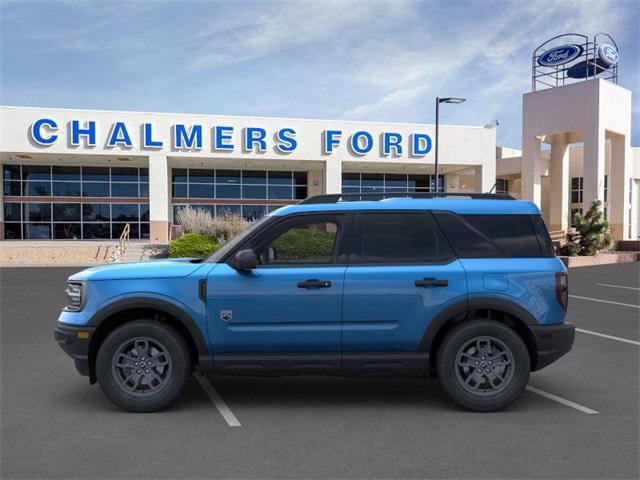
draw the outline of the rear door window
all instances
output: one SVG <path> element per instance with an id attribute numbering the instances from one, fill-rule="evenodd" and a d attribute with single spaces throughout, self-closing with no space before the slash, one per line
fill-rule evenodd
<path id="1" fill-rule="evenodd" d="M 370 213 L 360 213 L 356 215 L 353 235 L 349 243 L 350 254 L 349 259 L 350 263 L 371 264 L 417 264 L 446 263 L 454 258 L 454 253 L 429 212 L 374 212 Z"/>

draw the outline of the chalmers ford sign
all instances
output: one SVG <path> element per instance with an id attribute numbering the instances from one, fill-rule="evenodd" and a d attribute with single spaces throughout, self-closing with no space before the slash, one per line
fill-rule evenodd
<path id="1" fill-rule="evenodd" d="M 201 151 L 206 148 L 219 152 L 232 152 L 236 151 L 260 153 L 270 150 L 283 155 L 294 153 L 298 149 L 299 143 L 296 130 L 290 127 L 283 127 L 271 132 L 259 126 L 251 126 L 240 129 L 239 136 L 235 133 L 236 127 L 228 125 L 207 126 L 200 124 L 173 124 L 169 131 L 160 131 L 152 122 L 135 125 L 122 121 L 115 121 L 108 125 L 98 125 L 96 121 L 90 120 L 86 121 L 74 120 L 64 124 L 52 118 L 38 118 L 30 126 L 29 131 L 30 139 L 41 148 L 53 145 L 60 140 L 61 129 L 65 129 L 69 145 L 73 147 L 95 147 L 99 141 L 107 148 L 119 148 L 126 149 L 134 147 L 134 133 L 139 132 L 139 148 L 147 150 L 170 148 L 175 151 Z M 322 154 L 327 155 L 333 154 L 337 147 L 344 143 L 354 155 L 365 155 L 379 152 L 383 156 L 408 154 L 415 157 L 428 155 L 432 148 L 432 138 L 427 134 L 418 132 L 404 135 L 396 132 L 384 132 L 379 136 L 365 130 L 358 130 L 346 136 L 341 129 L 326 129 L 321 132 Z"/>

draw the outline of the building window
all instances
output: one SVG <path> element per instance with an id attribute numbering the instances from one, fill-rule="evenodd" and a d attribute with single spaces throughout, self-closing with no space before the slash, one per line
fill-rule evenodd
<path id="1" fill-rule="evenodd" d="M 149 238 L 149 204 L 138 199 L 148 198 L 148 169 L 135 167 L 48 166 L 35 165 L 3 165 L 5 239 L 117 239 L 125 226 L 129 222 L 133 239 Z M 41 201 L 27 201 L 23 198 L 10 199 L 12 197 L 43 197 Z M 101 200 L 93 201 L 87 197 L 94 197 Z"/>
<path id="2" fill-rule="evenodd" d="M 506 179 L 497 179 L 496 182 L 496 193 L 499 194 L 508 194 L 509 192 L 508 180 Z"/>
<path id="3" fill-rule="evenodd" d="M 206 169 L 176 168 L 172 170 L 172 189 L 174 221 L 178 210 L 188 205 L 197 208 L 205 209 L 215 216 L 227 212 L 241 215 L 250 220 L 255 220 L 282 206 L 307 197 L 307 172 L 259 170 Z M 188 203 L 176 203 L 174 199 L 189 199 Z M 219 203 L 214 200 L 227 200 L 223 203 Z M 232 200 L 238 200 L 237 205 Z"/>
<path id="4" fill-rule="evenodd" d="M 3 176 L 4 196 L 41 196 L 64 197 L 109 197 L 132 198 L 148 198 L 148 169 L 135 167 L 46 166 L 36 165 L 3 165 Z"/>
<path id="5" fill-rule="evenodd" d="M 570 203 L 583 203 L 583 177 L 572 177 L 571 180 Z"/>
<path id="6" fill-rule="evenodd" d="M 608 175 L 605 175 L 604 178 L 604 202 L 607 202 L 608 200 Z"/>
<path id="7" fill-rule="evenodd" d="M 428 174 L 400 174 L 378 173 L 343 173 L 342 180 L 342 193 L 395 193 L 436 192 L 436 187 L 435 176 Z M 438 192 L 444 192 L 444 175 L 438 175 Z"/>
<path id="8" fill-rule="evenodd" d="M 111 239 L 117 239 L 128 222 L 131 229 L 130 237 L 134 239 L 144 239 L 149 238 L 149 205 L 140 203 L 87 203 L 75 202 L 71 203 L 53 202 L 4 202 L 5 239 L 70 239 L 74 240 Z"/>

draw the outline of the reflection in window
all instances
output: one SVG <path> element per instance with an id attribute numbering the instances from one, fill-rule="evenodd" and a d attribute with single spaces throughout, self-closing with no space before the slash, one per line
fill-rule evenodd
<path id="1" fill-rule="evenodd" d="M 338 230 L 337 224 L 330 222 L 320 222 L 318 223 L 299 223 L 294 226 L 273 240 L 261 255 L 261 261 L 267 264 L 300 263 L 331 263 Z"/>

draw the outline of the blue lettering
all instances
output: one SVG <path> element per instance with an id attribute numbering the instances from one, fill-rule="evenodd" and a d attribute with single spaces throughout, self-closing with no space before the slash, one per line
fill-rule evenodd
<path id="1" fill-rule="evenodd" d="M 428 154 L 431 150 L 432 146 L 432 141 L 430 135 L 417 133 L 412 135 L 412 155 L 416 156 Z"/>
<path id="2" fill-rule="evenodd" d="M 189 130 L 182 124 L 176 124 L 174 127 L 174 148 L 177 149 L 202 149 L 202 125 L 194 125 Z"/>
<path id="3" fill-rule="evenodd" d="M 391 149 L 393 148 L 394 152 L 393 155 L 402 155 L 403 150 L 401 145 L 402 139 L 402 135 L 398 133 L 386 132 L 383 135 L 383 155 L 391 155 Z"/>
<path id="4" fill-rule="evenodd" d="M 72 136 L 70 144 L 73 146 L 79 146 L 81 136 L 87 137 L 87 146 L 96 146 L 96 136 L 95 121 L 91 121 L 85 122 L 85 128 L 80 128 L 80 122 L 77 120 L 73 120 L 71 123 Z"/>
<path id="5" fill-rule="evenodd" d="M 290 128 L 285 128 L 278 130 L 276 135 L 279 143 L 276 143 L 276 148 L 281 152 L 286 153 L 294 151 L 297 147 L 297 140 L 295 139 L 296 133 L 294 129 Z"/>
<path id="6" fill-rule="evenodd" d="M 359 155 L 363 155 L 367 153 L 372 150 L 373 144 L 373 139 L 370 133 L 363 131 L 357 131 L 352 135 L 351 140 L 351 148 L 353 152 Z M 359 140 L 364 139 L 364 144 L 363 146 Z"/>
<path id="7" fill-rule="evenodd" d="M 324 132 L 323 145 L 323 149 L 325 154 L 331 154 L 333 151 L 335 146 L 339 145 L 340 141 L 340 137 L 342 134 L 342 130 L 326 130 Z"/>
<path id="8" fill-rule="evenodd" d="M 265 142 L 266 133 L 265 129 L 257 127 L 247 127 L 245 133 L 245 151 L 254 151 L 254 145 L 257 144 L 259 152 L 266 152 L 266 140 Z"/>
<path id="9" fill-rule="evenodd" d="M 132 147 L 132 143 L 128 132 L 126 126 L 123 122 L 116 122 L 113 126 L 112 130 L 107 143 L 107 147 L 114 147 L 117 145 L 121 145 L 125 147 Z"/>
<path id="10" fill-rule="evenodd" d="M 224 151 L 232 151 L 234 148 L 233 144 L 225 143 L 232 140 L 233 127 L 225 126 L 215 126 L 215 132 L 214 149 Z"/>
<path id="11" fill-rule="evenodd" d="M 163 148 L 163 141 L 154 141 L 152 137 L 152 124 L 148 123 L 145 123 L 143 133 L 143 148 Z"/>
<path id="12" fill-rule="evenodd" d="M 56 131 L 58 128 L 57 124 L 54 120 L 50 119 L 42 118 L 33 123 L 30 130 L 32 139 L 40 145 L 51 145 L 57 140 L 58 136 L 54 134 L 50 134 L 49 136 L 44 136 L 42 130 L 43 127 L 45 127 L 50 131 Z"/>

